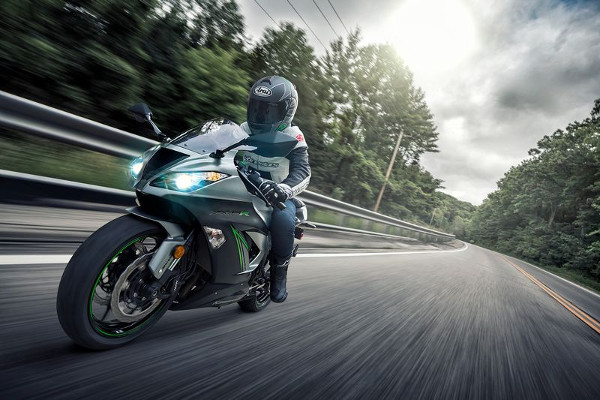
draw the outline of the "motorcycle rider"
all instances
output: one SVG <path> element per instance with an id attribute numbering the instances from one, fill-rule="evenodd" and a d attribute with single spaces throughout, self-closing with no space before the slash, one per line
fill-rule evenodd
<path id="1" fill-rule="evenodd" d="M 272 242 L 270 258 L 271 274 L 270 296 L 272 301 L 279 303 L 284 301 L 287 297 L 286 282 L 288 266 L 293 253 L 296 205 L 292 199 L 308 186 L 311 174 L 308 158 L 307 145 L 303 134 L 299 128 L 291 125 L 298 103 L 298 96 L 295 86 L 288 80 L 279 76 L 268 76 L 257 80 L 250 89 L 247 112 L 247 121 L 240 126 L 250 135 L 269 134 L 284 135 L 294 137 L 298 142 L 294 149 L 285 157 L 262 157 L 250 151 L 239 152 L 245 163 L 257 170 L 265 181 L 259 188 L 271 203 L 282 202 L 287 206 L 283 211 L 274 206 L 270 227 Z"/>

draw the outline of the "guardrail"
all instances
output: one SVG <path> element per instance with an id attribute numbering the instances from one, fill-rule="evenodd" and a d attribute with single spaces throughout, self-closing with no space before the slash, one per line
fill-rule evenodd
<path id="1" fill-rule="evenodd" d="M 157 142 L 59 110 L 4 92 L 0 92 L 0 125 L 13 130 L 46 137 L 103 153 L 125 158 L 132 158 L 137 156 L 148 148 L 157 144 Z M 454 235 L 448 234 L 407 222 L 309 191 L 304 191 L 299 197 L 310 206 L 321 208 L 348 216 L 358 217 L 363 220 L 382 224 L 417 233 L 421 239 L 432 241 L 445 241 L 454 239 Z M 82 188 L 84 184 L 62 181 L 61 184 Z M 117 191 L 128 193 L 133 197 L 133 192 Z M 112 191 L 116 194 L 117 190 L 105 188 Z"/>

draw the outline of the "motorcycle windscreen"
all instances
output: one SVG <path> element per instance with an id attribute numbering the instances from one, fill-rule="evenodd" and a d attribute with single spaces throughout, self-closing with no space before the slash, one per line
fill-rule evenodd
<path id="1" fill-rule="evenodd" d="M 218 118 L 207 121 L 198 127 L 190 129 L 171 141 L 170 143 L 201 154 L 209 154 L 217 150 L 221 150 L 240 142 L 249 136 L 246 132 L 233 122 L 222 118 Z"/>
<path id="2" fill-rule="evenodd" d="M 290 137 L 283 134 L 275 133 L 265 133 L 263 134 L 253 135 L 246 139 L 244 143 L 246 146 L 255 147 L 255 149 L 250 151 L 263 157 L 286 157 L 294 148 L 298 142 L 294 137 Z"/>

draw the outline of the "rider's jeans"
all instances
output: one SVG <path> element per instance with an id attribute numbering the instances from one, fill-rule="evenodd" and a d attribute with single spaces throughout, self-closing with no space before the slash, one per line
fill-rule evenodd
<path id="1" fill-rule="evenodd" d="M 294 236 L 296 208 L 295 204 L 290 199 L 285 202 L 286 209 L 280 210 L 274 206 L 270 227 L 272 242 L 271 250 L 273 255 L 274 255 L 282 262 L 289 258 L 292 254 L 294 242 Z"/>

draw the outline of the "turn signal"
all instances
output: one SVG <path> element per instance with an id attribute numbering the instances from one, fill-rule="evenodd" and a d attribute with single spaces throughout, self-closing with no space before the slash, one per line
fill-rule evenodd
<path id="1" fill-rule="evenodd" d="M 181 245 L 177 245 L 179 246 L 176 246 L 173 252 L 173 257 L 176 259 L 180 259 L 185 253 L 185 247 Z"/>

